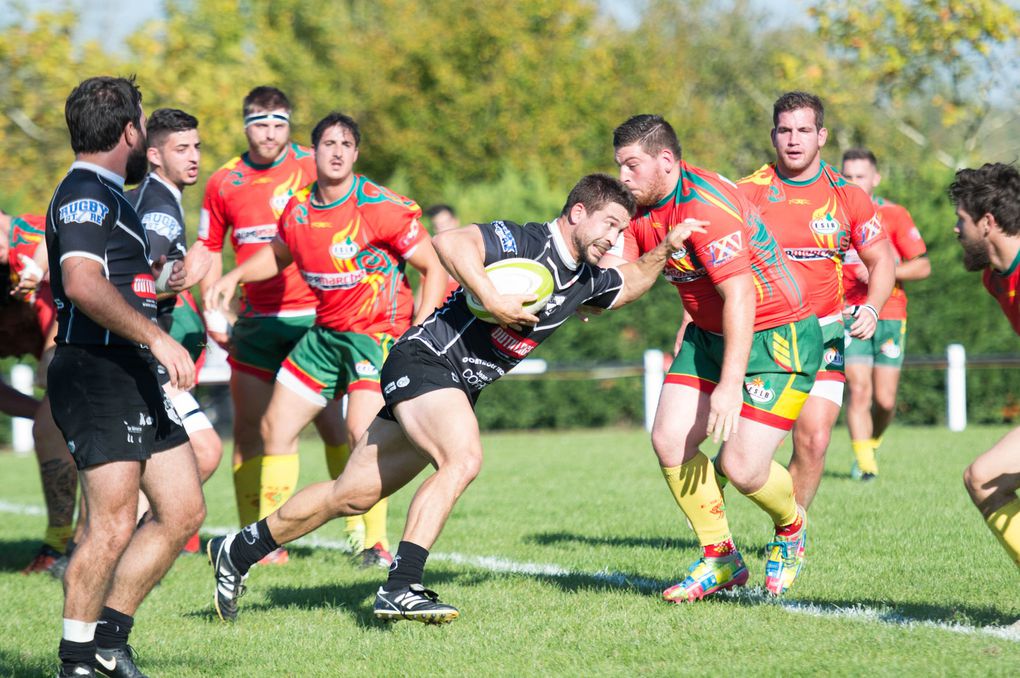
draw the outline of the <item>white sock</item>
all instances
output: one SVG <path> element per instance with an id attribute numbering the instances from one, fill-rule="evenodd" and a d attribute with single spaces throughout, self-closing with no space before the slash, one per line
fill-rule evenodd
<path id="1" fill-rule="evenodd" d="M 93 642 L 95 636 L 95 632 L 98 622 L 87 622 L 71 619 L 63 618 L 63 639 L 74 642 L 83 643 Z"/>

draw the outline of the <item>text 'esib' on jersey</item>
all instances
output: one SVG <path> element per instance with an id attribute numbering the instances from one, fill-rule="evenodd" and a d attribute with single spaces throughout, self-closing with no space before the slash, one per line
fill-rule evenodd
<path id="1" fill-rule="evenodd" d="M 421 325 L 411 328 L 401 340 L 421 342 L 437 355 L 445 357 L 456 370 L 468 390 L 474 394 L 504 375 L 571 317 L 575 310 L 584 304 L 611 309 L 623 288 L 623 277 L 616 269 L 603 269 L 572 258 L 556 221 L 545 224 L 529 223 L 522 226 L 506 220 L 477 225 L 483 237 L 485 252 L 485 266 L 509 258 L 526 258 L 537 262 L 549 270 L 553 277 L 554 289 L 547 305 L 537 314 L 539 321 L 534 327 L 525 327 L 519 331 L 478 320 L 467 307 L 464 289 L 459 290 Z"/>
<path id="2" fill-rule="evenodd" d="M 806 286 L 812 311 L 821 319 L 842 313 L 844 302 L 842 264 L 844 254 L 852 247 L 862 251 L 887 239 L 875 214 L 874 206 L 866 193 L 823 161 L 818 174 L 810 180 L 795 181 L 781 177 L 773 164 L 765 165 L 751 175 L 738 181 L 738 187 L 759 210 L 768 228 L 779 243 Z"/>
<path id="3" fill-rule="evenodd" d="M 149 258 L 154 262 L 165 256 L 169 266 L 175 261 L 183 259 L 187 251 L 186 237 L 180 190 L 153 172 L 148 174 L 139 186 L 127 192 L 126 196 L 133 205 L 146 231 L 149 244 Z M 176 296 L 158 301 L 158 316 L 171 314 L 176 304 Z"/>
<path id="4" fill-rule="evenodd" d="M 926 244 L 905 207 L 876 196 L 873 200 L 877 216 L 884 232 L 892 244 L 897 256 L 898 262 L 909 261 L 926 253 Z M 852 247 L 846 254 L 844 259 L 843 276 L 846 303 L 854 305 L 865 304 L 869 285 L 861 280 L 860 269 L 866 269 L 856 250 Z M 907 295 L 900 280 L 896 282 L 889 298 L 880 311 L 879 320 L 905 320 L 907 316 Z"/>
<path id="5" fill-rule="evenodd" d="M 249 258 L 259 249 L 269 245 L 276 236 L 278 220 L 293 194 L 316 179 L 316 169 L 311 150 L 291 143 L 280 158 L 268 165 L 259 165 L 250 161 L 247 152 L 231 160 L 213 174 L 206 186 L 197 238 L 213 252 L 221 252 L 228 230 L 238 266 Z M 288 266 L 278 275 L 264 281 L 247 283 L 242 286 L 242 316 L 306 316 L 314 313 L 317 301 L 294 266 Z"/>
<path id="6" fill-rule="evenodd" d="M 356 175 L 348 193 L 336 201 L 322 206 L 314 201 L 316 184 L 300 190 L 291 200 L 281 217 L 278 237 L 288 248 L 301 275 L 319 301 L 316 313 L 316 324 L 336 331 L 366 334 L 384 333 L 399 337 L 409 326 L 413 308 L 413 295 L 404 272 L 404 262 L 428 236 L 420 223 L 421 209 L 414 201 L 396 194 L 360 175 Z"/>
<path id="7" fill-rule="evenodd" d="M 719 334 L 723 329 L 723 300 L 715 286 L 736 274 L 751 274 L 756 294 L 755 332 L 769 329 L 805 318 L 811 313 L 806 304 L 806 292 L 775 240 L 766 228 L 756 208 L 743 197 L 732 182 L 716 173 L 692 166 L 681 160 L 679 180 L 676 189 L 654 206 L 640 211 L 623 235 L 622 256 L 629 261 L 657 246 L 672 228 L 689 218 L 708 222 L 705 234 L 694 233 L 664 266 L 663 275 L 680 293 L 684 307 L 699 328 Z"/>
<path id="8" fill-rule="evenodd" d="M 123 179 L 104 168 L 78 160 L 58 186 L 47 211 L 46 236 L 52 291 L 57 308 L 58 322 L 57 342 L 62 344 L 138 346 L 138 344 L 113 333 L 95 322 L 73 304 L 66 296 L 60 271 L 62 262 L 73 257 L 82 257 L 101 263 L 103 274 L 133 309 L 155 322 L 156 312 L 156 292 L 149 261 L 148 245 L 145 230 L 134 209 L 123 194 Z"/>

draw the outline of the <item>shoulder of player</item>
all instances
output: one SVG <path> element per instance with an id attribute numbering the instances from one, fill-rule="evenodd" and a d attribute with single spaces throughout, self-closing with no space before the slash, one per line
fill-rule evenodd
<path id="1" fill-rule="evenodd" d="M 374 181 L 363 175 L 355 175 L 355 181 L 354 192 L 359 209 L 368 210 L 388 210 L 413 211 L 421 212 L 421 208 L 415 201 L 392 190 Z"/>
<path id="2" fill-rule="evenodd" d="M 59 186 L 54 196 L 52 208 L 57 211 L 57 218 L 67 224 L 70 213 L 79 218 L 86 213 L 96 216 L 102 214 L 103 218 L 112 217 L 119 218 L 121 199 L 127 200 L 121 191 L 108 184 L 95 173 L 86 171 L 69 175 Z M 98 203 L 92 206 L 88 203 Z"/>
<path id="3" fill-rule="evenodd" d="M 751 191 L 758 187 L 768 187 L 775 180 L 776 176 L 773 165 L 766 163 L 752 173 L 737 180 L 736 184 L 741 191 Z"/>

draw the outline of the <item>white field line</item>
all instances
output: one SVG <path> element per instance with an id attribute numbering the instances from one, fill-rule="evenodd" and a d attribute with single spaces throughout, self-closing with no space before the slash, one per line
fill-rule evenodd
<path id="1" fill-rule="evenodd" d="M 973 626 L 961 623 L 911 618 L 891 608 L 881 609 L 858 605 L 844 607 L 773 598 L 765 593 L 759 586 L 722 592 L 717 595 L 735 600 L 766 605 L 774 605 L 792 613 L 822 618 L 840 618 L 858 622 L 867 622 L 910 629 L 935 629 L 963 635 L 984 635 L 1020 643 L 1020 626 Z M 456 553 L 433 552 L 429 556 L 430 560 L 462 565 L 503 574 L 548 577 L 579 577 L 615 587 L 635 589 L 657 594 L 664 583 L 652 579 L 632 577 L 616 572 L 602 571 L 591 573 L 575 571 L 553 564 L 518 562 L 495 556 L 478 556 Z M 350 552 L 350 548 L 345 541 L 324 539 L 313 534 L 292 542 L 300 546 Z M 45 516 L 44 507 L 10 503 L 0 499 L 0 513 L 35 516 Z M 231 527 L 203 526 L 202 533 L 217 536 L 231 533 L 238 529 Z"/>

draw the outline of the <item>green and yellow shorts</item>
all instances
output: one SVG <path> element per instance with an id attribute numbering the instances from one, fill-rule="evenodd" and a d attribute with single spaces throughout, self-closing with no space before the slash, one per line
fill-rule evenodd
<path id="1" fill-rule="evenodd" d="M 284 359 L 288 356 L 308 330 L 314 325 L 315 314 L 279 317 L 277 316 L 240 316 L 232 329 L 232 349 L 228 361 L 232 370 L 253 375 L 264 381 L 272 383 Z"/>
<path id="2" fill-rule="evenodd" d="M 325 407 L 329 399 L 338 399 L 350 391 L 363 389 L 381 393 L 380 374 L 384 362 L 396 338 L 384 333 L 364 334 L 349 332 L 340 332 L 316 325 L 306 333 L 283 362 L 277 378 L 279 382 L 313 403 Z"/>
<path id="3" fill-rule="evenodd" d="M 886 319 L 878 321 L 878 325 L 875 333 L 870 339 L 864 340 L 846 336 L 846 359 L 847 363 L 901 368 L 904 360 L 907 325 L 906 320 L 891 320 Z"/>
<path id="4" fill-rule="evenodd" d="M 172 322 L 170 328 L 170 336 L 187 350 L 193 362 L 199 364 L 206 345 L 206 328 L 202 317 L 190 292 L 184 291 L 177 295 L 175 305 L 172 311 Z"/>
<path id="5" fill-rule="evenodd" d="M 799 321 L 754 333 L 744 385 L 741 417 L 783 430 L 791 430 L 813 386 L 822 358 L 822 335 L 817 319 L 812 315 Z M 684 335 L 682 345 L 665 378 L 665 382 L 685 385 L 710 394 L 717 385 L 721 372 L 724 348 L 723 336 L 703 330 L 691 322 Z"/>

